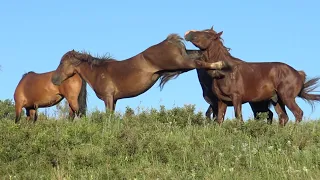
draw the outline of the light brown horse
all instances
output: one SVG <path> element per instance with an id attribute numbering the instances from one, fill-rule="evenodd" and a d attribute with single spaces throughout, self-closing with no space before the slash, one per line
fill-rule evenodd
<path id="1" fill-rule="evenodd" d="M 235 58 L 229 53 L 228 49 L 224 46 L 221 38 L 222 32 L 217 33 L 212 29 L 206 29 L 208 30 L 198 31 L 193 30 L 185 33 L 185 39 L 192 42 L 197 47 L 207 56 L 206 60 L 209 62 L 224 61 L 228 62 L 232 68 L 222 74 L 217 75 L 215 71 L 210 71 L 212 77 L 217 78 L 213 83 L 212 90 L 218 98 L 218 122 L 222 124 L 226 108 L 228 103 L 233 102 L 236 117 L 242 120 L 241 104 L 247 102 L 254 102 L 269 101 L 275 103 L 275 109 L 279 117 L 279 123 L 282 125 L 286 125 L 288 118 L 285 108 L 286 105 L 293 113 L 297 122 L 302 121 L 303 112 L 295 101 L 295 97 L 299 96 L 313 105 L 314 101 L 320 101 L 320 95 L 310 94 L 318 86 L 317 83 L 320 78 L 314 78 L 306 81 L 306 74 L 302 71 L 298 71 L 286 64 L 278 62 L 254 63 L 247 63 L 239 62 L 239 59 Z"/>
<path id="2" fill-rule="evenodd" d="M 22 108 L 26 109 L 27 120 L 33 119 L 34 123 L 37 119 L 37 109 L 39 108 L 50 107 L 55 105 L 61 101 L 65 97 L 69 104 L 69 118 L 73 120 L 76 114 L 80 116 L 85 115 L 87 106 L 87 97 L 86 82 L 77 74 L 75 74 L 65 81 L 59 86 L 54 85 L 51 81 L 54 71 L 45 73 L 40 74 L 33 72 L 29 72 L 23 75 L 23 76 L 16 88 L 14 95 L 16 116 L 15 123 L 19 122 L 21 115 Z"/>
<path id="3" fill-rule="evenodd" d="M 175 34 L 171 34 L 163 41 L 148 48 L 135 56 L 125 60 L 121 61 L 110 60 L 110 58 L 105 60 L 94 57 L 86 53 L 80 53 L 73 50 L 64 54 L 59 65 L 54 74 L 52 80 L 54 84 L 59 85 L 71 76 L 75 74 L 80 74 L 93 89 L 98 97 L 103 100 L 107 109 L 114 111 L 117 100 L 124 98 L 128 98 L 137 96 L 143 93 L 153 86 L 158 79 L 162 77 L 160 84 L 163 86 L 167 81 L 166 77 L 171 76 L 172 72 L 178 71 L 182 73 L 183 72 L 197 68 L 220 69 L 228 66 L 225 62 L 208 63 L 198 60 L 196 56 L 192 58 L 187 55 L 184 43 L 182 42 L 182 38 Z"/>

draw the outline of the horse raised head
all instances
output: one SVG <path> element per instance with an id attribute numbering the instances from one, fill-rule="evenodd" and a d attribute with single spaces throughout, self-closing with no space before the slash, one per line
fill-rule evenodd
<path id="1" fill-rule="evenodd" d="M 213 41 L 220 39 L 220 38 L 223 33 L 223 31 L 216 33 L 212 28 L 210 29 L 209 29 L 201 31 L 191 30 L 186 32 L 184 36 L 185 40 L 188 41 L 192 42 L 195 46 L 202 50 L 206 50 L 211 45 Z"/>

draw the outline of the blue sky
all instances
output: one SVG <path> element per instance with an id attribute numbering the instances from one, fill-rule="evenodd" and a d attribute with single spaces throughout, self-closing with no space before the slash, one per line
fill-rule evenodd
<path id="1" fill-rule="evenodd" d="M 231 54 L 248 62 L 279 61 L 286 63 L 299 70 L 304 70 L 310 78 L 320 75 L 319 65 L 320 39 L 320 10 L 320 1 L 277 0 L 259 1 L 174 1 L 170 0 L 154 1 L 94 1 L 63 1 L 59 0 L 48 2 L 31 0 L 29 1 L 2 1 L 0 8 L 0 20 L 1 24 L 0 37 L 0 63 L 1 67 L 0 76 L 1 88 L 0 99 L 13 99 L 13 93 L 24 72 L 33 71 L 40 73 L 56 69 L 63 54 L 72 49 L 79 50 L 86 50 L 94 54 L 101 54 L 109 53 L 115 58 L 121 60 L 128 58 L 163 40 L 171 33 L 177 33 L 182 36 L 187 30 L 196 29 L 205 29 L 213 26 L 218 31 L 224 31 L 223 36 L 226 46 L 232 48 Z M 148 92 L 136 97 L 118 101 L 116 111 L 123 111 L 126 106 L 148 108 L 163 105 L 169 108 L 186 104 L 196 104 L 197 110 L 206 111 L 207 105 L 202 96 L 202 91 L 197 78 L 196 71 L 194 70 L 182 75 L 178 78 L 169 82 L 161 92 L 157 82 Z M 296 99 L 304 112 L 305 118 L 318 118 L 320 114 L 320 106 L 316 105 L 316 109 L 312 114 L 310 106 L 299 98 Z M 104 102 L 99 100 L 88 85 L 89 93 L 88 105 L 91 110 L 95 108 L 104 110 Z M 252 117 L 252 112 L 247 103 L 243 107 L 244 118 Z M 233 108 L 228 108 L 227 117 L 232 118 L 234 114 Z M 187 48 L 195 48 L 191 43 L 186 42 Z M 288 116 L 293 117 L 290 111 Z"/>

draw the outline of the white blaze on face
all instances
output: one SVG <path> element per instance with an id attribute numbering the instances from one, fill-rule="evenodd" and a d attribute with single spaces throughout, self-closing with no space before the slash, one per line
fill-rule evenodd
<path id="1" fill-rule="evenodd" d="M 196 32 L 196 30 L 190 30 L 186 32 L 185 35 L 185 36 L 191 32 Z"/>

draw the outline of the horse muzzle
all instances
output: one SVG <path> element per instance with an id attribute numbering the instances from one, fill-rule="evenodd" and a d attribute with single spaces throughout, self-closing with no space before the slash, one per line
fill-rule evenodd
<path id="1" fill-rule="evenodd" d="M 185 40 L 188 41 L 192 41 L 193 37 L 192 31 L 187 31 L 184 36 Z"/>
<path id="2" fill-rule="evenodd" d="M 61 77 L 57 75 L 53 75 L 51 79 L 51 80 L 54 85 L 59 85 L 57 86 L 61 85 L 62 79 L 61 81 Z"/>

